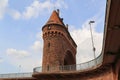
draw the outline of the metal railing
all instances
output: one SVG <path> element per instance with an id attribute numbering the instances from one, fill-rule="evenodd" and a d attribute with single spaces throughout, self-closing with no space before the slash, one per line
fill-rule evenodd
<path id="1" fill-rule="evenodd" d="M 46 67 L 37 67 L 33 69 L 34 73 L 38 72 L 42 72 L 40 73 L 45 72 L 65 72 L 76 71 L 83 72 L 81 71 L 86 71 L 94 69 L 98 67 L 102 64 L 103 58 L 103 54 L 100 54 L 98 57 L 90 61 L 83 63 L 74 65 L 60 66 L 53 66 L 49 67 L 49 69 Z M 29 78 L 30 77 L 31 78 L 33 73 L 32 72 L 30 73 L 16 73 L 4 74 L 0 74 L 0 78 Z"/>
<path id="2" fill-rule="evenodd" d="M 63 72 L 76 71 L 83 72 L 81 71 L 86 71 L 94 69 L 98 67 L 102 64 L 103 58 L 103 54 L 100 54 L 98 57 L 92 60 L 87 62 L 74 65 L 58 66 L 49 66 L 49 68 L 47 67 L 37 67 L 33 69 L 34 74 L 36 72 Z"/>
<path id="3" fill-rule="evenodd" d="M 16 73 L 4 74 L 0 74 L 0 78 L 27 78 L 32 77 L 33 72 L 32 74 L 32 72 L 28 73 Z"/>

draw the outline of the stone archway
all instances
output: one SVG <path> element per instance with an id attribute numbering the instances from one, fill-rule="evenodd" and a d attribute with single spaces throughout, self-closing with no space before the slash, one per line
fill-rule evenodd
<path id="1" fill-rule="evenodd" d="M 76 64 L 75 58 L 72 54 L 72 52 L 68 50 L 65 54 L 64 61 L 64 65 L 71 65 Z"/>

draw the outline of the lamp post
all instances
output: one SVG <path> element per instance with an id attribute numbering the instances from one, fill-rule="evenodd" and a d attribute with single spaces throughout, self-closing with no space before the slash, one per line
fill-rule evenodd
<path id="1" fill-rule="evenodd" d="M 94 21 L 89 21 L 90 28 L 91 38 L 93 50 L 94 56 L 94 60 L 96 57 L 95 53 L 96 49 L 94 45 L 93 36 L 91 24 L 96 22 Z M 97 64 L 97 61 L 95 59 L 95 64 Z"/>
<path id="2" fill-rule="evenodd" d="M 19 73 L 21 73 L 21 65 L 19 65 Z"/>

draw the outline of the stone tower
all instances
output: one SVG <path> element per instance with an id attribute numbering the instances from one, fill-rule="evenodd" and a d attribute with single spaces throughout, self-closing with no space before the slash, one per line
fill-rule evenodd
<path id="1" fill-rule="evenodd" d="M 47 71 L 51 69 L 49 68 L 56 67 L 57 67 L 65 65 L 71 65 L 76 64 L 76 50 L 77 46 L 76 44 L 70 35 L 69 31 L 68 30 L 68 26 L 65 26 L 63 22 L 63 18 L 60 18 L 59 15 L 59 10 L 55 11 L 57 10 L 54 10 L 48 21 L 43 27 L 42 29 L 43 33 L 43 39 L 44 43 L 43 52 L 43 57 L 42 68 L 43 66 L 44 70 L 48 70 Z"/>

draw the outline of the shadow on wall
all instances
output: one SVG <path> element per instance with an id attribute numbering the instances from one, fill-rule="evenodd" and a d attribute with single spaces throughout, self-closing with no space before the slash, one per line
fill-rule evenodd
<path id="1" fill-rule="evenodd" d="M 75 58 L 72 54 L 71 51 L 68 50 L 65 54 L 64 61 L 64 65 L 71 65 L 76 64 Z"/>
<path id="2" fill-rule="evenodd" d="M 118 80 L 120 80 L 120 69 L 118 75 Z"/>

